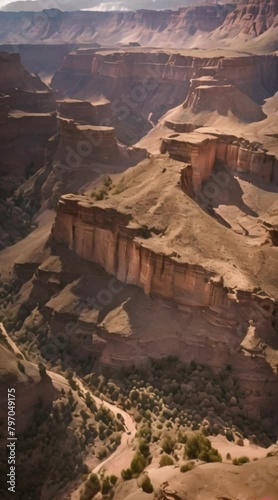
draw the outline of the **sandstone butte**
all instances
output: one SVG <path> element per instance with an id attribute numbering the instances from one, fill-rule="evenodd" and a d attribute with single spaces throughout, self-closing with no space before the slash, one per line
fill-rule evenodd
<path id="1" fill-rule="evenodd" d="M 24 338 L 26 344 L 36 346 L 43 360 L 45 344 L 58 341 L 62 332 L 68 332 L 66 341 L 74 350 L 73 362 L 84 364 L 91 355 L 100 373 L 108 369 L 117 374 L 124 367 L 149 368 L 151 360 L 177 356 L 182 362 L 206 365 L 215 373 L 228 366 L 246 396 L 241 403 L 246 419 L 266 419 L 275 432 L 277 428 L 278 383 L 278 265 L 278 57 L 277 52 L 278 0 L 241 0 L 231 3 L 190 5 L 177 10 L 108 12 L 45 10 L 41 13 L 0 11 L 0 271 L 4 305 L 0 307 L 1 317 L 13 340 Z M 38 402 L 39 391 L 51 402 L 57 397 L 52 375 L 40 380 L 37 365 L 22 360 L 29 380 L 15 363 L 16 345 L 9 349 L 5 333 L 0 353 L 8 377 L 20 387 L 28 386 L 30 394 L 26 404 L 19 398 L 19 406 L 25 415 L 22 430 Z M 156 467 L 148 471 L 163 500 L 174 499 L 197 498 L 194 483 L 208 480 L 208 469 L 195 470 L 182 476 L 177 472 L 162 477 Z M 200 499 L 232 498 L 232 486 L 227 479 L 234 466 L 211 464 L 215 481 L 218 471 L 227 489 L 218 481 L 209 484 L 209 498 L 202 489 Z M 116 500 L 141 499 L 142 490 L 128 482 L 116 489 Z M 253 493 L 243 466 L 239 482 L 246 499 Z M 30 341 L 31 332 L 43 324 L 44 339 Z M 73 495 L 54 498 L 77 500 L 80 492 L 76 486 Z M 15 279 L 18 289 L 5 295 Z M 274 487 L 268 494 L 278 494 Z M 47 491 L 43 500 L 51 499 Z"/>

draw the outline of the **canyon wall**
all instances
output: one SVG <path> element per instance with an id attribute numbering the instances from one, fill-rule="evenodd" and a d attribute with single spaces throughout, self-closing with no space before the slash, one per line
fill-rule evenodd
<path id="1" fill-rule="evenodd" d="M 0 167 L 0 175 L 17 178 L 24 177 L 26 169 L 30 169 L 34 172 L 43 165 L 45 151 L 48 140 L 56 131 L 56 102 L 54 93 L 38 77 L 27 72 L 21 63 L 19 54 L 0 52 L 0 71 L 1 117 L 2 125 L 0 135 L 1 154 Z"/>
<path id="2" fill-rule="evenodd" d="M 80 49 L 66 56 L 61 67 L 55 74 L 52 81 L 53 88 L 62 95 L 98 102 L 103 96 L 111 101 L 112 123 L 120 140 L 128 144 L 135 143 L 149 131 L 163 117 L 166 126 L 178 131 L 190 131 L 207 123 L 212 124 L 219 118 L 228 125 L 231 119 L 236 122 L 248 123 L 266 118 L 261 108 L 265 99 L 273 95 L 277 91 L 278 71 L 278 56 L 241 56 L 237 58 L 229 57 L 201 57 L 176 53 L 128 48 L 124 51 L 99 51 L 88 49 Z"/>
<path id="3" fill-rule="evenodd" d="M 191 80 L 203 77 L 211 77 L 216 81 L 232 84 L 256 102 L 262 104 L 264 99 L 272 95 L 277 89 L 278 67 L 278 57 L 274 55 L 266 56 L 212 57 L 203 57 L 160 51 L 158 52 L 126 49 L 122 51 L 101 51 L 80 49 L 67 55 L 52 81 L 52 87 L 61 93 L 76 94 L 82 91 L 89 94 L 93 88 L 96 94 L 101 91 L 110 99 L 117 97 L 117 80 L 124 87 L 125 82 L 141 84 L 139 93 L 142 92 L 141 85 L 151 96 L 159 91 L 161 97 L 164 89 L 159 87 L 165 83 L 171 83 L 173 95 L 168 107 L 174 107 L 176 102 L 180 99 L 185 99 Z M 139 96 L 141 103 L 145 104 L 143 97 Z M 193 81 L 192 92 L 197 85 Z"/>
<path id="4" fill-rule="evenodd" d="M 141 10 L 134 12 L 63 12 L 57 9 L 44 10 L 40 15 L 30 12 L 19 13 L 5 12 L 0 12 L 0 42 L 5 43 L 37 43 L 41 41 L 54 41 L 61 40 L 67 43 L 90 43 L 94 42 L 115 45 L 119 43 L 125 43 L 136 42 L 146 46 L 163 46 L 183 47 L 195 45 L 194 37 L 198 32 L 198 46 L 204 46 L 208 42 L 216 44 L 222 38 L 224 33 L 232 37 L 242 33 L 247 37 L 257 36 L 273 27 L 277 14 L 277 0 L 246 0 L 238 4 L 217 5 L 197 5 L 177 10 L 167 10 L 161 11 Z"/>

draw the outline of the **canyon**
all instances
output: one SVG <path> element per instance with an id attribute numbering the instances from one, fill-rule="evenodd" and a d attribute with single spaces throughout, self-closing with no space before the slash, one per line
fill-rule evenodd
<path id="1" fill-rule="evenodd" d="M 196 34 L 200 34 L 197 47 L 206 47 L 210 45 L 217 45 L 217 40 L 223 40 L 228 35 L 230 45 L 234 39 L 248 38 L 252 39 L 277 28 L 277 0 L 253 0 L 237 1 L 233 4 L 198 5 L 172 10 L 159 11 L 141 10 L 134 12 L 63 12 L 56 8 L 43 10 L 40 14 L 29 12 L 0 12 L 0 42 L 17 44 L 29 42 L 33 43 L 42 41 L 47 42 L 56 41 L 60 36 L 64 42 L 96 43 L 115 45 L 121 43 L 137 42 L 145 46 L 192 47 L 196 46 Z"/>
<path id="2" fill-rule="evenodd" d="M 277 436 L 278 374 L 278 203 L 278 4 L 277 0 L 241 0 L 233 2 L 206 2 L 163 10 L 111 11 L 63 11 L 55 8 L 34 12 L 0 12 L 0 314 L 1 360 L 7 359 L 6 382 L 11 375 L 20 391 L 24 383 L 32 395 L 26 404 L 18 399 L 26 417 L 19 433 L 25 433 L 41 391 L 49 395 L 50 407 L 59 396 L 50 373 L 61 374 L 73 393 L 81 413 L 73 415 L 78 445 L 91 431 L 88 418 L 109 443 L 109 453 L 101 448 L 97 458 L 93 442 L 81 450 L 86 467 L 52 493 L 46 486 L 38 485 L 41 500 L 85 500 L 91 470 L 108 483 L 116 499 L 142 498 L 141 476 L 126 479 L 128 467 L 148 428 L 153 462 L 146 463 L 145 474 L 150 476 L 155 490 L 149 498 L 194 498 L 193 478 L 208 478 L 205 464 L 183 475 L 168 467 L 164 485 L 158 467 L 166 434 L 176 437 L 180 431 L 203 433 L 218 442 L 232 438 L 234 448 L 242 438 L 269 448 Z M 123 429 L 102 428 L 88 396 L 92 393 L 132 415 L 138 431 L 124 435 L 127 456 L 119 449 L 119 462 L 108 458 Z M 234 470 L 227 453 L 223 464 L 210 464 L 225 477 Z M 101 473 L 101 463 L 107 463 L 120 476 L 114 484 Z M 180 446 L 172 454 L 174 467 L 181 466 L 185 456 Z M 210 490 L 230 498 L 231 494 L 212 481 Z M 38 366 L 44 364 L 48 377 L 39 380 Z M 176 363 L 181 373 L 168 374 L 170 363 Z M 244 471 L 238 482 L 250 493 Z M 261 451 L 258 459 L 266 469 L 267 459 Z M 20 372 L 19 358 L 27 374 Z M 98 490 L 99 499 L 109 498 Z"/>

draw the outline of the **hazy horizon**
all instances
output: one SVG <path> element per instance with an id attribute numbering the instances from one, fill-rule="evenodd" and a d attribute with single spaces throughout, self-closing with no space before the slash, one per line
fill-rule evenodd
<path id="1" fill-rule="evenodd" d="M 197 3 L 189 0 L 113 0 L 115 1 L 107 0 L 80 0 L 76 6 L 75 0 L 21 0 L 17 1 L 5 0 L 0 0 L 0 8 L 6 7 L 7 5 L 12 4 L 11 10 L 25 10 L 22 5 L 26 3 L 26 10 L 34 10 L 29 5 L 34 3 L 34 9 L 36 11 L 49 8 L 59 8 L 62 10 L 86 10 L 107 11 L 122 10 L 151 9 L 165 9 L 176 8 L 186 6 L 191 3 Z"/>

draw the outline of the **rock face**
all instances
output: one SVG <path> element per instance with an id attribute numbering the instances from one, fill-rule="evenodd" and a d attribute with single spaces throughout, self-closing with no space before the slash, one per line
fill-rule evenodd
<path id="1" fill-rule="evenodd" d="M 250 280 L 250 276 L 243 263 L 251 251 L 252 270 L 257 269 L 259 253 L 244 243 L 243 237 L 228 231 L 216 221 L 212 222 L 183 191 L 184 164 L 173 160 L 167 161 L 167 168 L 163 170 L 163 158 L 157 158 L 135 167 L 135 172 L 125 174 L 126 188 L 123 202 L 118 195 L 107 202 L 93 203 L 90 198 L 70 195 L 62 197 L 59 203 L 53 233 L 55 240 L 66 245 L 81 258 L 98 264 L 121 282 L 141 288 L 156 301 L 160 299 L 171 307 L 176 308 L 187 317 L 187 328 L 179 334 L 187 346 L 185 350 L 179 349 L 177 340 L 172 341 L 172 352 L 178 352 L 188 360 L 192 357 L 200 362 L 208 362 L 217 367 L 217 361 L 205 341 L 204 333 L 213 330 L 217 338 L 216 344 L 221 351 L 221 362 L 233 362 L 243 385 L 253 391 L 259 382 L 259 372 L 265 382 L 268 369 L 271 390 L 278 386 L 267 367 L 273 363 L 267 355 L 261 357 L 263 342 L 271 345 L 273 359 L 277 358 L 274 329 L 276 304 L 272 291 L 273 274 L 261 269 L 255 279 Z M 248 324 L 252 321 L 259 340 L 259 357 L 252 363 L 258 353 L 256 349 L 246 350 L 243 342 L 241 354 L 236 352 L 240 344 L 249 334 Z M 110 346 L 115 355 L 115 339 L 109 344 L 113 328 L 108 316 L 103 322 L 101 330 L 108 344 L 102 363 L 115 365 L 108 354 Z M 126 328 L 132 344 L 133 325 L 127 327 L 129 320 L 122 317 L 120 331 Z M 219 346 L 221 335 L 223 344 L 227 330 L 231 333 L 232 344 Z M 197 317 L 203 333 L 194 341 Z M 154 356 L 158 354 L 157 339 L 152 338 Z M 268 247 L 267 253 L 274 258 L 275 249 Z M 180 209 L 187 216 L 182 220 L 177 213 Z M 206 241 L 205 232 L 210 233 L 210 244 Z M 218 252 L 218 259 L 211 258 L 214 251 Z M 198 255 L 195 261 L 194 250 Z"/>
<path id="2" fill-rule="evenodd" d="M 19 54 L 0 52 L 0 87 L 1 97 L 0 112 L 2 125 L 0 135 L 1 154 L 0 167 L 0 175 L 5 176 L 23 177 L 27 168 L 31 168 L 33 173 L 42 166 L 46 147 L 48 140 L 56 131 L 56 118 L 55 114 L 56 104 L 54 93 L 36 76 L 32 75 L 25 70 L 21 63 Z"/>
<path id="3" fill-rule="evenodd" d="M 161 153 L 165 154 L 168 152 L 171 158 L 188 163 L 192 164 L 192 177 L 194 190 L 197 191 L 201 186 L 203 182 L 209 178 L 216 164 L 221 164 L 226 166 L 235 172 L 251 174 L 257 177 L 258 180 L 278 185 L 278 159 L 264 149 L 262 145 L 232 136 L 218 134 L 204 134 L 200 128 L 199 132 L 175 134 L 173 138 L 162 139 Z"/>
<path id="4" fill-rule="evenodd" d="M 171 10 L 158 11 L 142 10 L 135 12 L 62 12 L 58 9 L 44 10 L 40 17 L 31 12 L 23 13 L 1 12 L 0 21 L 1 42 L 17 42 L 26 43 L 26 39 L 34 43 L 39 42 L 42 38 L 47 42 L 61 40 L 68 43 L 74 43 L 78 42 L 89 43 L 94 42 L 113 45 L 133 42 L 155 47 L 160 46 L 187 47 L 194 44 L 194 35 L 198 32 L 198 46 L 204 46 L 208 42 L 217 45 L 225 32 L 235 36 L 242 32 L 247 36 L 257 36 L 274 26 L 277 13 L 277 0 L 267 1 L 269 0 L 246 0 L 238 4 L 217 5 L 197 5 L 175 11 Z"/>
<path id="5" fill-rule="evenodd" d="M 48 140 L 56 131 L 56 116 L 51 114 L 35 113 L 28 113 L 20 112 L 10 112 L 5 127 L 1 127 L 0 141 L 0 145 L 2 153 L 0 163 L 0 175 L 5 176 L 24 177 L 26 170 L 30 167 L 34 172 L 43 165 L 45 151 Z"/>
<path id="6" fill-rule="evenodd" d="M 274 26 L 277 21 L 278 9 L 278 4 L 277 0 L 241 0 L 233 11 L 228 14 L 221 28 L 219 29 L 220 33 L 224 32 L 226 36 L 236 36 L 240 34 L 245 35 L 251 35 L 252 37 L 256 37 L 262 34 L 273 26 Z"/>

